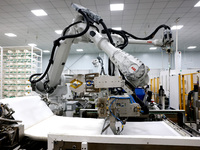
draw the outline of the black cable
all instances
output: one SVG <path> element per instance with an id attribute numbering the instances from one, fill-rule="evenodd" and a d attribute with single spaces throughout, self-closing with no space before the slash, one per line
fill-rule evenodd
<path id="1" fill-rule="evenodd" d="M 104 66 L 103 61 L 103 59 L 102 58 L 98 56 L 97 58 L 101 66 L 100 76 L 101 75 L 103 75 L 101 74 L 106 75 L 105 72 L 103 64 Z"/>
<path id="2" fill-rule="evenodd" d="M 114 45 L 113 39 L 112 38 L 110 32 L 109 32 L 107 27 L 103 21 L 104 20 L 100 20 L 100 22 L 99 22 L 103 27 L 105 31 L 105 33 L 106 33 L 111 44 Z"/>
<path id="3" fill-rule="evenodd" d="M 124 39 L 124 43 L 117 46 L 118 48 L 123 49 L 128 45 L 128 37 L 123 33 L 125 32 L 119 33 L 119 35 Z"/>
<path id="4" fill-rule="evenodd" d="M 74 23 L 65 28 L 62 33 L 62 36 L 66 36 L 65 35 L 67 31 L 68 29 L 69 31 L 69 28 L 77 24 L 82 22 L 83 21 L 78 21 Z"/>
<path id="5" fill-rule="evenodd" d="M 149 114 L 149 109 L 147 105 L 145 105 L 145 103 L 138 98 L 135 94 L 132 94 L 133 97 L 137 104 L 138 103 L 141 107 L 141 109 L 145 112 L 142 114 Z"/>
<path id="6" fill-rule="evenodd" d="M 101 74 L 106 75 L 105 70 L 104 72 L 104 67 L 102 65 L 100 75 L 103 75 Z"/>
<path id="7" fill-rule="evenodd" d="M 86 13 L 84 13 L 80 10 L 79 9 L 79 13 L 81 13 L 85 19 L 87 23 L 85 24 L 87 24 L 85 30 L 84 28 L 84 32 L 83 30 L 82 32 L 75 35 L 66 35 L 59 38 L 54 42 L 58 43 L 59 46 L 59 41 L 61 40 L 65 40 L 67 38 L 74 38 L 79 37 L 83 35 L 88 31 L 89 27 L 89 21 L 87 17 L 88 16 L 84 14 Z"/>
<path id="8" fill-rule="evenodd" d="M 108 74 L 111 75 L 111 61 L 112 60 L 108 59 Z"/>
<path id="9" fill-rule="evenodd" d="M 115 74 L 115 64 L 112 62 L 111 62 L 113 70 L 112 68 L 112 76 L 116 75 Z"/>
<path id="10" fill-rule="evenodd" d="M 118 48 L 123 49 L 128 45 L 128 38 L 125 34 L 124 32 L 117 30 L 109 29 L 107 30 L 111 33 L 120 35 L 124 40 L 124 43 L 117 46 Z M 105 32 L 104 30 L 103 32 Z"/>
<path id="11" fill-rule="evenodd" d="M 165 26 L 164 24 L 159 26 L 154 30 L 153 34 L 152 32 L 149 36 L 143 38 L 137 37 L 123 30 L 119 31 L 119 30 L 108 29 L 108 33 L 109 32 L 111 33 L 120 35 L 124 40 L 124 43 L 117 46 L 118 48 L 123 49 L 128 45 L 128 36 L 132 37 L 133 39 L 140 40 L 148 40 L 153 38 L 158 31 L 159 30 L 162 28 L 169 29 L 170 31 L 170 27 L 166 25 Z M 103 30 L 102 33 L 105 33 L 103 34 L 107 33 L 107 31 Z"/>
<path id="12" fill-rule="evenodd" d="M 148 36 L 144 38 L 140 38 L 133 35 L 123 30 L 121 31 L 133 38 L 139 40 L 148 40 L 153 38 L 158 31 L 159 30 L 162 28 L 169 29 L 170 31 L 170 27 L 166 25 L 161 25 L 159 26 L 155 29 L 153 33 L 152 33 Z"/>
<path id="13" fill-rule="evenodd" d="M 112 63 L 110 59 L 108 59 L 108 74 L 111 76 L 115 75 L 114 74 L 115 69 L 115 65 Z"/>
<path id="14" fill-rule="evenodd" d="M 29 80 L 31 83 L 35 83 L 40 81 L 45 77 L 49 70 L 51 65 L 52 65 L 54 61 L 53 60 L 54 55 L 56 48 L 56 47 L 60 45 L 59 41 L 62 40 L 64 40 L 68 38 L 75 38 L 83 35 L 88 31 L 89 27 L 89 21 L 86 15 L 80 10 L 79 9 L 79 13 L 81 13 L 86 21 L 86 27 L 82 32 L 75 35 L 66 35 L 61 37 L 54 41 L 54 45 L 52 49 L 52 51 L 48 65 L 44 73 L 43 74 L 41 73 L 34 74 L 30 76 Z M 37 76 L 41 75 L 41 74 L 43 75 L 39 78 L 40 79 L 34 80 L 31 79 L 35 76 Z"/>
<path id="15" fill-rule="evenodd" d="M 43 76 L 42 73 L 37 73 L 30 76 L 29 80 L 31 83 L 35 83 L 38 82 L 44 78 L 49 70 L 49 69 L 51 65 L 52 63 L 53 65 L 53 58 L 55 51 L 55 50 L 57 46 L 58 45 L 53 44 L 55 45 L 53 46 L 51 56 L 47 67 L 44 73 L 43 72 Z M 42 75 L 39 79 L 35 80 L 33 80 L 31 79 L 35 76 L 40 76 L 38 75 Z"/>

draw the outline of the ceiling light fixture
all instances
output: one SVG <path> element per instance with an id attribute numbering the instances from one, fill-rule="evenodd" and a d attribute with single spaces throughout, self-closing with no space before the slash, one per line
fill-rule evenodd
<path id="1" fill-rule="evenodd" d="M 148 49 L 152 50 L 156 50 L 158 48 L 156 47 L 151 47 Z"/>
<path id="2" fill-rule="evenodd" d="M 116 30 L 122 30 L 122 28 L 120 27 L 114 27 L 111 29 Z"/>
<path id="3" fill-rule="evenodd" d="M 37 10 L 31 10 L 32 13 L 37 16 L 47 16 L 47 14 L 43 9 L 39 9 Z"/>
<path id="4" fill-rule="evenodd" d="M 196 7 L 200 7 L 200 1 L 198 2 L 193 6 Z"/>
<path id="5" fill-rule="evenodd" d="M 54 31 L 58 34 L 62 34 L 63 30 L 56 30 Z"/>
<path id="6" fill-rule="evenodd" d="M 80 52 L 84 50 L 82 49 L 76 49 L 76 51 Z"/>
<path id="7" fill-rule="evenodd" d="M 175 25 L 171 27 L 171 30 L 178 30 L 182 28 L 184 26 L 182 25 Z"/>
<path id="8" fill-rule="evenodd" d="M 190 46 L 188 47 L 186 48 L 188 49 L 194 49 L 198 46 Z"/>
<path id="9" fill-rule="evenodd" d="M 120 4 L 110 4 L 110 11 L 120 11 L 124 10 L 124 4 L 122 3 L 118 3 Z"/>
<path id="10" fill-rule="evenodd" d="M 36 47 L 37 45 L 33 43 L 29 43 L 28 45 L 32 47 Z"/>
<path id="11" fill-rule="evenodd" d="M 48 50 L 43 50 L 44 53 L 50 53 L 50 51 Z"/>
<path id="12" fill-rule="evenodd" d="M 12 33 L 5 33 L 6 36 L 12 37 L 16 37 L 18 36 Z"/>

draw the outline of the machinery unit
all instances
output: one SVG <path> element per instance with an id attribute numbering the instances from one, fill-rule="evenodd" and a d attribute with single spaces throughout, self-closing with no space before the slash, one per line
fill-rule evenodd
<path id="1" fill-rule="evenodd" d="M 49 63 L 44 74 L 34 74 L 29 78 L 33 90 L 39 94 L 44 95 L 55 95 L 60 92 L 56 89 L 61 85 L 63 85 L 63 81 L 61 75 L 72 44 L 80 42 L 93 43 L 109 57 L 109 76 L 106 76 L 97 74 L 75 75 L 70 82 L 71 83 L 70 87 L 72 91 L 80 93 L 82 92 L 99 93 L 99 98 L 103 98 L 105 97 L 112 100 L 109 107 L 108 113 L 110 113 L 109 117 L 111 122 L 111 127 L 114 133 L 119 134 L 114 125 L 117 120 L 122 122 L 122 129 L 124 124 L 116 115 L 123 117 L 135 116 L 139 116 L 144 114 L 148 114 L 149 110 L 145 103 L 136 96 L 134 89 L 138 87 L 142 87 L 148 84 L 149 79 L 148 74 L 149 68 L 141 61 L 137 58 L 129 54 L 122 50 L 124 48 L 129 44 L 150 44 L 161 47 L 167 52 L 171 51 L 172 35 L 169 25 L 160 25 L 152 34 L 145 38 L 139 38 L 125 31 L 117 31 L 112 29 L 108 29 L 102 18 L 93 12 L 86 8 L 77 4 L 72 4 L 72 7 L 79 13 L 73 21 L 72 25 L 64 29 L 61 37 L 54 41 L 54 45 L 52 51 Z M 164 28 L 164 39 L 152 40 L 157 31 L 162 28 Z M 104 29 L 100 33 L 97 25 L 101 25 Z M 125 97 L 126 94 L 131 96 L 122 100 L 120 97 Z M 112 101 L 113 93 L 116 99 Z"/>
<path id="2" fill-rule="evenodd" d="M 135 89 L 139 87 L 144 88 L 148 83 L 149 78 L 148 74 L 149 69 L 142 61 L 122 50 L 129 44 L 149 44 L 162 47 L 166 52 L 171 52 L 172 36 L 170 28 L 166 25 L 160 25 L 150 36 L 143 38 L 137 37 L 123 30 L 119 31 L 107 28 L 102 18 L 93 12 L 86 8 L 77 4 L 72 4 L 72 6 L 78 13 L 71 24 L 63 30 L 62 36 L 55 40 L 48 66 L 43 74 L 39 73 L 31 75 L 29 79 L 33 90 L 42 96 L 42 99 L 48 102 L 48 96 L 57 99 L 58 104 L 62 100 L 62 96 L 67 93 L 66 87 L 66 83 L 70 83 L 70 89 L 77 94 L 88 93 L 96 94 L 97 98 L 93 104 L 97 104 L 98 109 L 92 109 L 92 113 L 98 112 L 98 116 L 95 115 L 96 118 L 86 118 L 55 116 L 49 108 L 39 96 L 18 98 L 13 101 L 8 101 L 9 105 L 16 113 L 12 118 L 2 117 L 13 122 L 18 122 L 17 119 L 20 118 L 25 127 L 24 134 L 29 137 L 36 140 L 48 142 L 48 150 L 73 149 L 82 149 L 87 150 L 96 149 L 135 149 L 133 148 L 143 149 L 164 148 L 162 149 L 176 148 L 184 150 L 189 149 L 199 149 L 200 145 L 198 135 L 198 133 L 194 135 L 167 119 L 165 115 L 166 111 L 162 110 L 150 110 L 146 103 L 151 102 L 152 93 L 144 93 L 147 95 L 142 95 L 141 100 L 136 94 Z M 61 75 L 72 45 L 80 42 L 93 43 L 109 57 L 109 75 L 102 73 L 79 74 L 69 78 Z M 72 115 L 76 109 L 77 99 L 75 101 L 66 103 L 67 114 Z M 157 31 L 164 27 L 164 35 L 163 39 L 152 40 Z M 20 127 L 19 130 L 15 130 L 13 125 L 8 125 L 13 131 L 10 133 L 19 133 Z M 198 97 L 193 106 L 199 107 Z M 2 107 L 8 110 L 5 105 L 5 100 L 2 100 Z M 184 125 L 184 119 L 182 119 L 180 124 Z M 6 137 L 9 137 L 10 130 L 7 129 L 8 133 Z M 99 26 L 104 27 L 101 32 Z M 134 121 L 135 118 L 142 120 Z M 6 129 L 1 125 L 2 130 Z M 14 134 L 18 137 L 21 134 Z M 2 136 L 3 141 L 6 138 Z M 182 114 L 185 112 L 177 112 Z M 175 110 L 173 113 L 177 113 Z M 8 143 L 11 145 L 14 143 Z"/>
<path id="3" fill-rule="evenodd" d="M 24 135 L 24 126 L 16 123 L 20 122 L 22 121 L 15 120 L 12 118 L 12 114 L 15 112 L 6 105 L 7 104 L 0 103 L 0 148 L 3 149 L 12 149 L 16 147 L 22 139 Z"/>
<path id="4" fill-rule="evenodd" d="M 78 101 L 70 101 L 66 102 L 66 116 L 69 117 L 73 117 L 73 115 L 76 111 Z"/>

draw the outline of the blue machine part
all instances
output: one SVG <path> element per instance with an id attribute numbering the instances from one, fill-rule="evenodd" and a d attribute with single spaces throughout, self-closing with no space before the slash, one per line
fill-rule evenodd
<path id="1" fill-rule="evenodd" d="M 145 95 L 145 93 L 144 89 L 140 88 L 135 88 L 135 92 L 137 96 L 140 100 L 143 100 Z"/>

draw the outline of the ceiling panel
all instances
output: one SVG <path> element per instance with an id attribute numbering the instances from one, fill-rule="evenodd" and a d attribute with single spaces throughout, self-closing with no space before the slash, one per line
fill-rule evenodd
<path id="1" fill-rule="evenodd" d="M 166 7 L 165 6 L 169 3 L 166 1 L 162 2 L 154 2 L 152 6 L 152 9 L 160 9 L 158 8 L 162 9 Z"/>
<path id="2" fill-rule="evenodd" d="M 149 13 L 150 9 L 138 9 L 136 13 L 136 15 L 145 15 Z"/>
<path id="3" fill-rule="evenodd" d="M 177 8 L 185 1 L 183 0 L 173 0 L 169 2 L 166 7 L 173 7 Z"/>
<path id="4" fill-rule="evenodd" d="M 45 9 L 54 8 L 54 7 L 50 1 L 46 1 L 44 2 L 38 1 L 37 3 L 41 8 Z"/>
<path id="5" fill-rule="evenodd" d="M 64 28 L 70 24 L 77 13 L 70 6 L 72 2 L 80 4 L 99 14 L 104 20 L 108 27 L 114 27 L 121 26 L 123 30 L 127 30 L 137 36 L 145 36 L 153 32 L 158 25 L 166 23 L 171 26 L 176 24 L 175 20 L 180 17 L 178 24 L 181 24 L 185 26 L 179 31 L 179 46 L 180 50 L 187 51 L 187 46 L 191 45 L 196 45 L 198 50 L 200 50 L 200 33 L 199 29 L 200 23 L 200 7 L 196 8 L 193 7 L 199 0 L 1 0 L 0 5 L 0 45 L 3 46 L 26 45 L 27 43 L 34 42 L 42 49 L 51 49 L 53 41 L 60 36 L 53 31 Z M 80 44 L 82 45 L 77 45 L 72 49 L 71 53 L 76 53 L 75 48 L 80 46 L 84 48 L 86 53 L 94 53 L 99 51 L 94 45 L 88 44 Z M 138 52 L 149 52 L 149 47 L 147 46 L 130 45 L 125 51 Z M 110 12 L 109 3 L 124 3 L 125 10 L 122 11 Z M 32 9 L 43 9 L 47 12 L 48 16 L 38 17 L 34 16 L 31 12 Z M 12 32 L 18 35 L 16 38 L 9 38 L 4 35 L 5 32 Z M 155 37 L 162 37 L 162 29 Z"/>
<path id="6" fill-rule="evenodd" d="M 64 2 L 66 1 L 53 1 L 50 3 L 52 3 L 54 7 L 58 8 L 63 7 L 68 8 L 66 3 Z"/>
<path id="7" fill-rule="evenodd" d="M 132 3 L 134 4 L 128 4 L 124 6 L 125 11 L 126 9 L 135 10 L 137 9 L 138 5 L 137 3 Z"/>
<path id="8" fill-rule="evenodd" d="M 111 3 L 107 0 L 95 0 L 95 4 L 98 5 L 109 5 Z"/>

